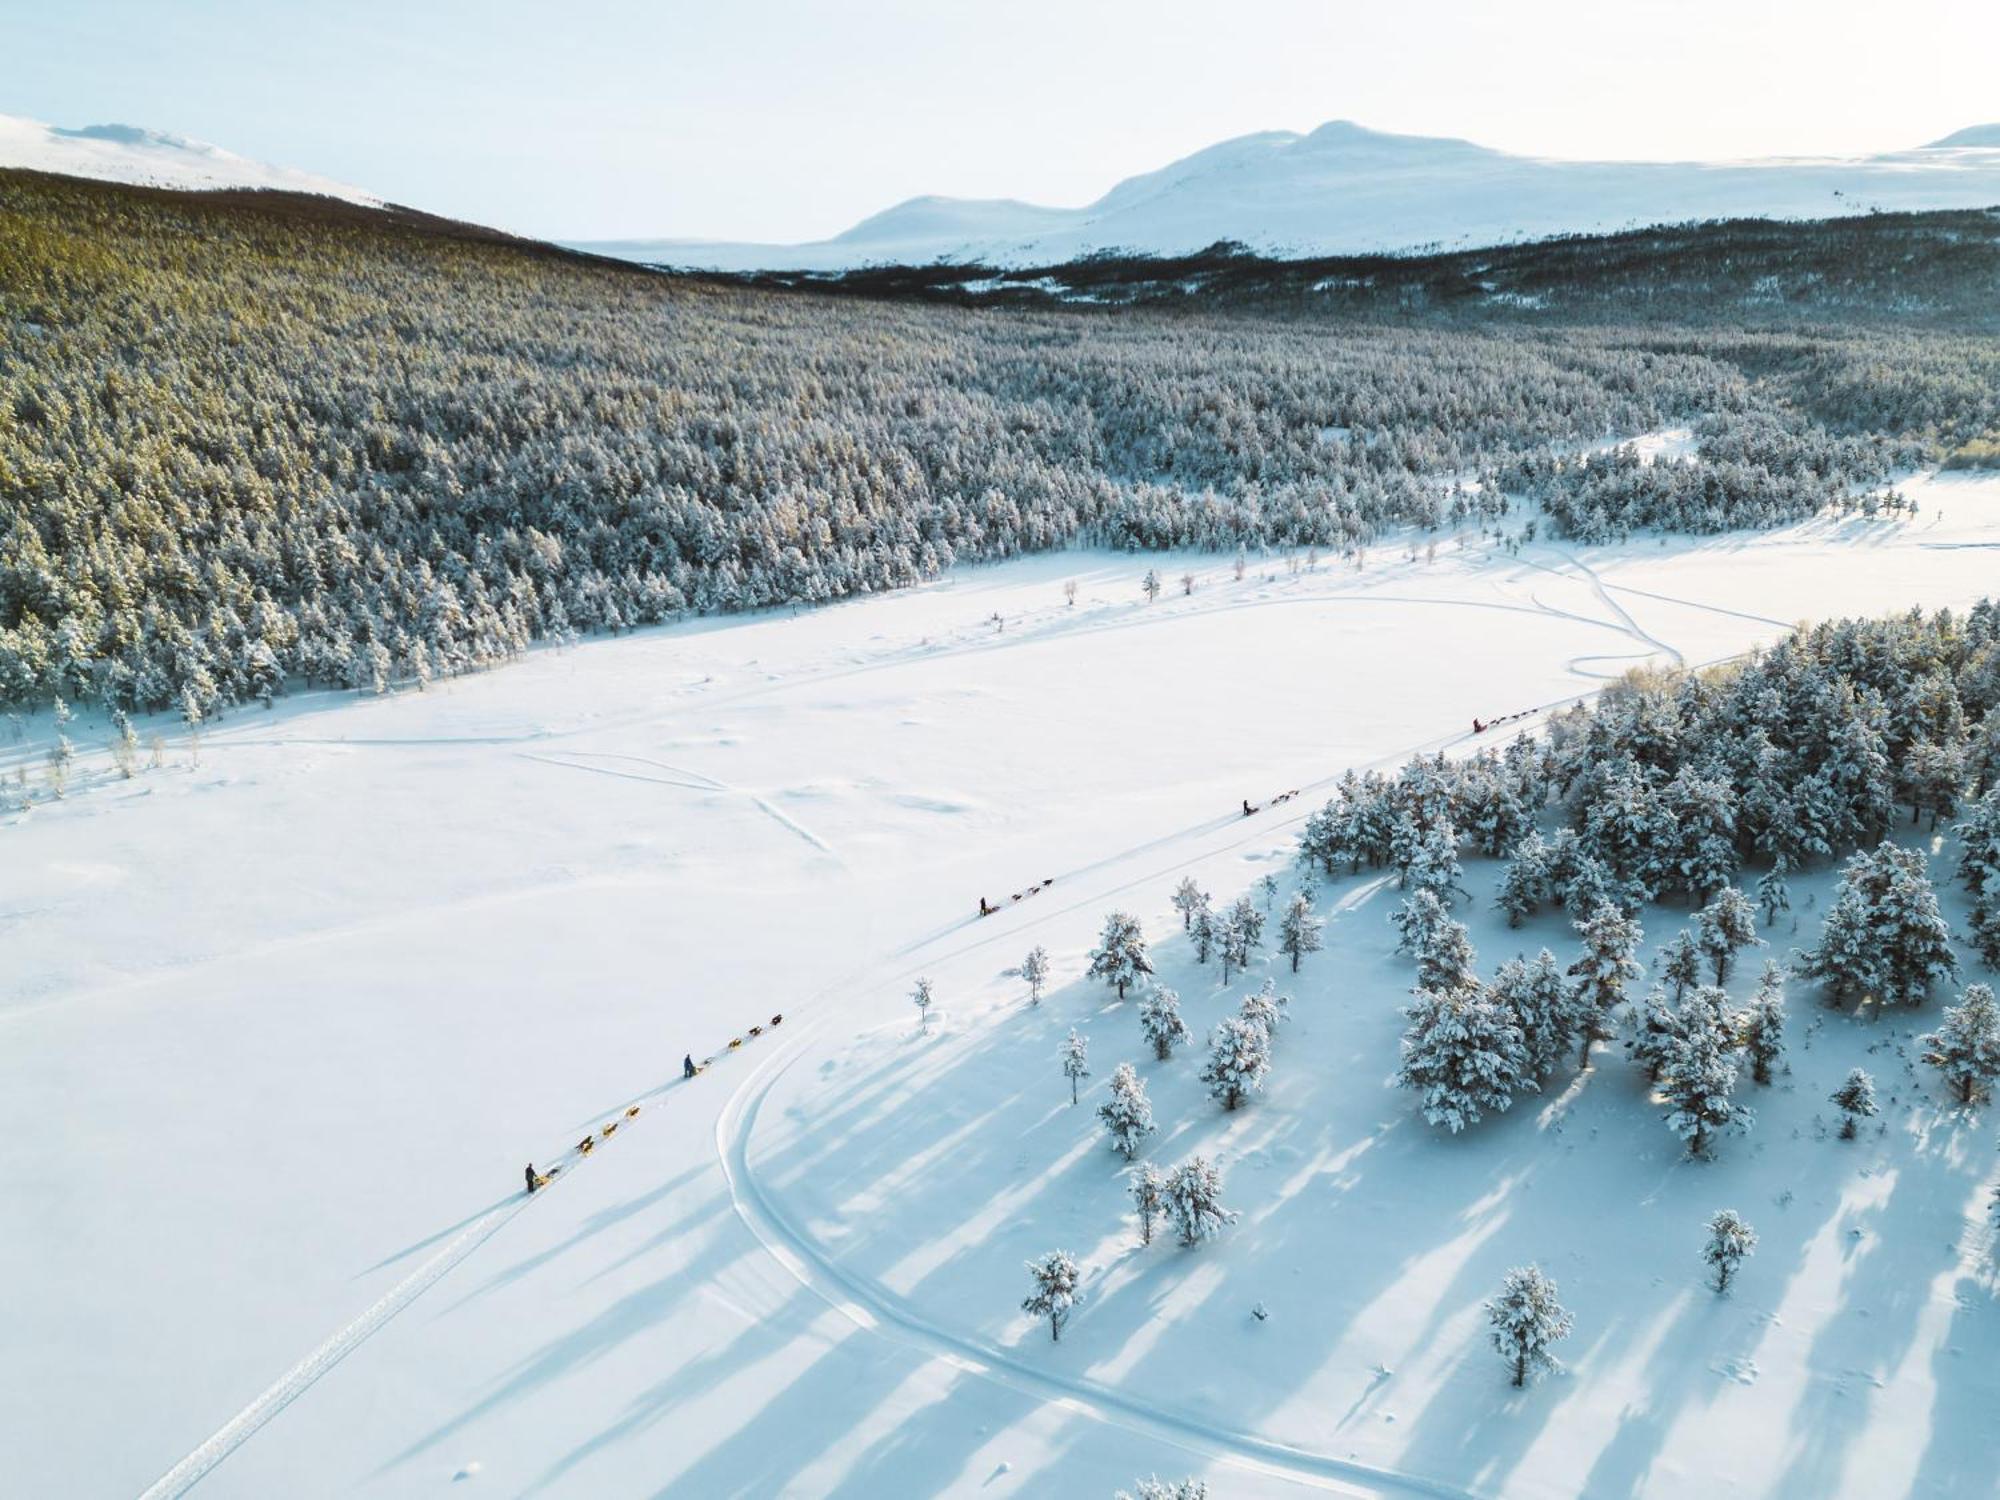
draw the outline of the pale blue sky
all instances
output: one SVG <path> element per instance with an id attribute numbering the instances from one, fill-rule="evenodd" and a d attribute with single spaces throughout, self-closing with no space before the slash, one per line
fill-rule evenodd
<path id="1" fill-rule="evenodd" d="M 682 0 L 322 0 L 0 0 L 0 111 L 68 125 L 124 121 L 207 139 L 238 152 L 343 179 L 398 201 L 535 234 L 572 238 L 659 235 L 788 240 L 820 237 L 922 191 L 1079 205 L 1120 179 L 1231 135 L 1350 118 L 1380 129 L 1463 136 L 1504 149 L 1565 156 L 1678 157 L 1857 152 L 1899 148 L 2000 117 L 2000 7 L 1989 0 L 1640 0 L 1378 0 L 1230 0 L 1008 0 L 1008 4 Z"/>

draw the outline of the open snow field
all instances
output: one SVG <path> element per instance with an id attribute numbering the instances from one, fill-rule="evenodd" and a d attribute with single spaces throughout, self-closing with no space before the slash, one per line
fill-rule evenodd
<path id="1" fill-rule="evenodd" d="M 1706 662 L 1774 638 L 1794 619 L 1963 603 L 2000 588 L 2000 482 L 1916 480 L 1914 521 L 1823 521 L 1767 535 L 1589 550 L 1379 546 L 1360 570 L 1091 553 L 1031 559 L 809 614 L 704 622 L 535 655 L 502 671 L 378 700 L 310 694 L 212 725 L 194 755 L 171 725 L 165 767 L 115 781 L 92 732 L 70 794 L 0 825 L 0 1119 L 13 1146 L 1 1240 L 0 1442 L 10 1494 L 132 1496 L 174 1468 L 203 1495 L 1105 1495 L 1141 1474 L 1208 1473 L 1217 1500 L 1280 1495 L 1991 1495 L 1996 1309 L 1981 1203 L 1994 1166 L 1990 1121 L 1948 1113 L 1894 1051 L 1936 1016 L 1861 1030 L 1792 994 L 1793 1077 L 1755 1091 L 1756 1129 L 1689 1165 L 1615 1049 L 1571 1096 L 1539 1099 L 1457 1141 L 1435 1134 L 1389 1083 L 1409 966 L 1390 953 L 1389 894 L 1364 878 L 1327 887 L 1327 950 L 1306 962 L 1267 1096 L 1229 1117 L 1197 1096 L 1194 1055 L 1142 1065 L 1162 1127 L 1150 1160 L 1215 1151 L 1242 1221 L 1205 1249 L 1139 1248 L 1093 1109 L 1116 1062 L 1141 1059 L 1134 1008 L 1077 979 L 1106 910 L 1138 911 L 1198 1038 L 1265 969 L 1223 991 L 1183 951 L 1166 900 L 1183 873 L 1226 898 L 1289 864 L 1295 827 L 1342 769 L 1467 744 L 1470 718 L 1569 701 L 1640 660 Z M 1508 1265 L 1534 1258 L 1554 1274 L 1578 1319 L 1564 1375 L 1517 1394 L 1485 1347 L 1479 1305 Z M 1062 1243 L 1086 1262 L 1089 1300 L 1058 1346 L 1018 1312 L 1025 1257 Z M 1851 1144 L 1818 1139 L 1826 1090 L 1872 1048 L 1887 1128 Z M 1700 1286 L 1701 1222 L 1736 1206 L 1764 1237 L 1727 1300 Z M 520 1178 L 637 1101 L 641 1113 L 531 1200 Z M 1508 934 L 1482 904 L 1472 930 L 1484 963 L 1569 936 L 1554 922 Z M 1094 1078 L 1073 1110 L 1053 1053 L 1070 1024 L 1090 1033 Z M 1036 942 L 1056 956 L 1056 983 L 1037 1012 L 1008 972 Z M 1051 889 L 981 922 L 974 904 L 1054 876 Z M 921 972 L 941 1002 L 924 1036 L 905 997 Z M 0 757 L 39 767 L 47 720 Z M 1297 786 L 1306 796 L 1248 820 L 1235 807 Z M 779 1011 L 784 1025 L 730 1054 L 726 1041 Z M 718 1062 L 681 1084 L 682 1052 Z"/>

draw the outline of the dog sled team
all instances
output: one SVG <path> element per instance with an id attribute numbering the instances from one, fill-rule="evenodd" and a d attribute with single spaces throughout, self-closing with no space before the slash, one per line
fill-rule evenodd
<path id="1" fill-rule="evenodd" d="M 1053 884 L 1053 876 L 1042 880 L 1021 891 L 1012 893 L 1006 904 L 1014 904 L 1041 892 Z M 989 902 L 982 894 L 979 898 L 979 909 L 978 914 L 981 918 L 994 914 L 1003 909 L 1002 904 Z"/>
<path id="2" fill-rule="evenodd" d="M 1500 725 L 1515 722 L 1530 717 L 1536 710 L 1524 710 L 1489 720 L 1483 721 L 1475 716 L 1472 722 L 1472 732 L 1475 736 Z"/>
<path id="3" fill-rule="evenodd" d="M 1254 804 L 1246 798 L 1241 803 L 1242 815 L 1246 817 L 1254 815 L 1268 807 L 1275 807 L 1291 800 L 1300 795 L 1299 789 L 1290 789 L 1271 798 L 1268 803 Z"/>

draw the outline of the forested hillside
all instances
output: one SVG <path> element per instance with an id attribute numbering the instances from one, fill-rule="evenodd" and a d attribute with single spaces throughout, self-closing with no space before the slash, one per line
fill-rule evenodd
<path id="1" fill-rule="evenodd" d="M 1310 319 L 1249 307 L 972 307 L 673 280 L 414 216 L 256 194 L 198 197 L 0 171 L 0 702 L 79 700 L 200 714 L 281 691 L 287 678 L 376 688 L 494 663 L 540 637 L 905 585 L 951 563 L 1087 541 L 1120 546 L 1366 545 L 1390 525 L 1438 526 L 1477 513 L 1497 524 L 1524 499 L 1547 502 L 1549 525 L 1586 540 L 1656 525 L 1708 531 L 1810 515 L 1922 458 L 1984 453 L 2000 429 L 2000 347 L 1916 321 L 1859 333 L 1626 317 L 1616 296 L 1558 327 L 1360 299 Z M 1649 465 L 1590 445 L 1675 423 L 1695 428 L 1698 459 Z"/>

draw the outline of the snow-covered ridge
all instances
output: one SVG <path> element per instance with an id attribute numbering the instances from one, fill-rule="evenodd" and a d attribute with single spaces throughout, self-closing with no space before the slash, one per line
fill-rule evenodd
<path id="1" fill-rule="evenodd" d="M 1989 207 L 2000 203 L 2000 125 L 1972 127 L 1920 148 L 1863 157 L 1783 158 L 1721 162 L 1593 162 L 1517 156 L 1461 140 L 1381 133 L 1336 120 L 1306 134 L 1274 130 L 1231 139 L 1120 183 L 1092 204 L 1066 210 L 1012 201 L 922 196 L 874 215 L 828 241 L 797 245 L 738 244 L 678 239 L 578 243 L 577 248 L 648 262 L 720 270 L 838 270 L 873 264 L 982 263 L 1005 267 L 1055 264 L 1107 250 L 1184 255 L 1228 239 L 1277 256 L 1358 254 L 1459 247 L 1725 217 L 1824 218 L 1857 212 Z"/>
<path id="2" fill-rule="evenodd" d="M 315 194 L 373 207 L 382 201 L 356 187 L 303 171 L 251 160 L 206 142 L 131 125 L 101 124 L 68 129 L 21 117 L 0 114 L 0 167 L 21 168 L 135 185 L 191 190 L 260 189 Z"/>

